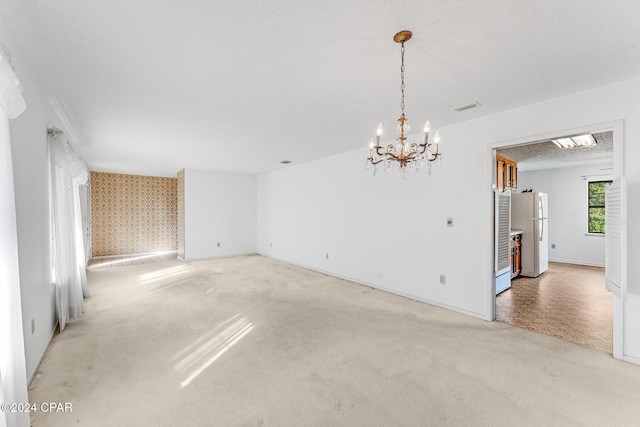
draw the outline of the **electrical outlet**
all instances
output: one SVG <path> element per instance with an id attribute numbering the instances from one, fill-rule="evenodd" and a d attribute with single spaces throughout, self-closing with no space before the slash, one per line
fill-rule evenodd
<path id="1" fill-rule="evenodd" d="M 329 257 L 329 255 L 327 252 L 326 254 L 326 258 L 328 261 Z"/>
<path id="2" fill-rule="evenodd" d="M 33 335 L 35 333 L 36 327 L 36 320 L 37 319 L 33 318 L 31 320 L 31 334 Z"/>
<path id="3" fill-rule="evenodd" d="M 439 278 L 439 283 L 443 285 L 444 285 L 446 281 L 445 279 L 445 275 L 440 275 Z"/>
<path id="4" fill-rule="evenodd" d="M 220 247 L 221 246 L 220 242 L 217 242 L 217 247 Z"/>
<path id="5" fill-rule="evenodd" d="M 453 218 L 447 218 L 447 227 L 453 227 Z"/>
<path id="6" fill-rule="evenodd" d="M 552 244 L 551 245 L 551 249 L 555 249 L 556 248 L 556 244 L 554 243 Z"/>

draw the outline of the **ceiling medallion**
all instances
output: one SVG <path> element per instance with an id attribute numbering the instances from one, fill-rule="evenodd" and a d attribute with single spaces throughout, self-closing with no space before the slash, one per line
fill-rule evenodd
<path id="1" fill-rule="evenodd" d="M 429 173 L 431 173 L 431 165 L 436 159 L 441 165 L 441 155 L 439 151 L 440 135 L 436 130 L 433 140 L 433 144 L 429 143 L 430 121 L 426 122 L 424 126 L 424 140 L 421 144 L 408 142 L 406 133 L 410 131 L 410 126 L 404 114 L 405 103 L 404 60 L 404 43 L 411 38 L 412 32 L 404 30 L 394 35 L 394 41 L 401 44 L 401 115 L 397 122 L 398 143 L 390 144 L 385 148 L 380 145 L 380 141 L 383 131 L 382 122 L 377 126 L 376 139 L 371 138 L 369 146 L 370 150 L 370 156 L 367 160 L 367 170 L 373 166 L 373 176 L 377 176 L 378 164 L 383 163 L 384 172 L 388 173 L 392 170 L 402 171 L 405 180 L 407 173 L 413 171 L 419 171 L 427 163 L 429 167 Z"/>

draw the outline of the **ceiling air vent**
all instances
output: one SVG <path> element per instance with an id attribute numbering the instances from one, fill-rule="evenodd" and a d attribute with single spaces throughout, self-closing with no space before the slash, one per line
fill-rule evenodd
<path id="1" fill-rule="evenodd" d="M 454 108 L 455 111 L 460 112 L 477 107 L 481 105 L 478 101 L 471 103 Z"/>
<path id="2" fill-rule="evenodd" d="M 288 160 L 284 160 L 279 163 L 285 164 L 289 164 L 293 162 Z"/>

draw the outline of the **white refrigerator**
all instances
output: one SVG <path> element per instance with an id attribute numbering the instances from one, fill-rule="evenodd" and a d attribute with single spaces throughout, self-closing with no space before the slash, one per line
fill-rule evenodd
<path id="1" fill-rule="evenodd" d="M 514 193 L 511 197 L 511 226 L 512 230 L 522 231 L 521 252 L 521 275 L 531 277 L 537 277 L 548 269 L 548 197 L 547 193 L 533 192 L 527 193 Z"/>

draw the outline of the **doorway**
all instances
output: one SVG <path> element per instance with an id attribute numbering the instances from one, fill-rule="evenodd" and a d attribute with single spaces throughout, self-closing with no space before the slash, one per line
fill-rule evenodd
<path id="1" fill-rule="evenodd" d="M 534 191 L 553 193 L 549 205 L 556 199 L 556 208 L 560 207 L 560 201 L 575 207 L 576 203 L 568 199 L 583 198 L 577 210 L 583 209 L 579 215 L 569 209 L 551 209 L 548 246 L 549 256 L 549 270 L 537 277 L 514 276 L 511 288 L 493 297 L 493 319 L 611 353 L 616 357 L 621 358 L 622 335 L 621 330 L 622 306 L 615 296 L 605 290 L 604 237 L 587 232 L 586 198 L 588 182 L 595 180 L 609 180 L 622 175 L 622 122 L 603 124 L 568 130 L 526 139 L 502 142 L 491 146 L 493 168 L 492 185 L 495 190 L 497 183 L 496 155 L 522 162 L 523 170 L 518 169 L 517 188 L 511 192 Z M 551 140 L 582 134 L 593 135 L 599 144 L 595 151 L 589 148 L 560 150 Z M 531 159 L 522 161 L 524 152 Z"/>

